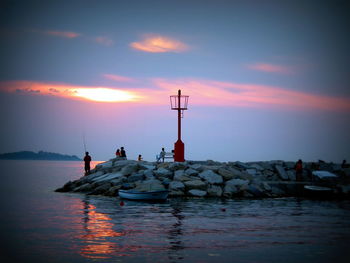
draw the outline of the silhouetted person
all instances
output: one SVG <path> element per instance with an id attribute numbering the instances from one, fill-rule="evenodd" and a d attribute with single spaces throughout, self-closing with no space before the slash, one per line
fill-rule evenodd
<path id="1" fill-rule="evenodd" d="M 85 173 L 85 175 L 88 175 L 90 172 L 90 163 L 92 159 L 91 160 L 91 156 L 89 156 L 89 152 L 84 153 L 86 154 L 84 158 L 85 167 L 84 165 Z"/>
<path id="2" fill-rule="evenodd" d="M 122 148 L 121 146 L 120 157 L 124 157 L 126 160 L 127 155 L 126 157 L 126 153 L 123 146 Z"/>
<path id="3" fill-rule="evenodd" d="M 296 176 L 296 181 L 302 181 L 303 166 L 302 161 L 303 160 L 299 159 L 296 164 L 295 166 Z"/>
<path id="4" fill-rule="evenodd" d="M 117 149 L 116 154 L 115 152 L 116 156 L 116 157 L 120 157 L 121 155 L 120 149 Z"/>
<path id="5" fill-rule="evenodd" d="M 143 157 L 142 159 L 142 155 L 139 155 L 138 157 L 138 161 L 142 161 Z"/>
<path id="6" fill-rule="evenodd" d="M 163 163 L 164 162 L 165 154 L 165 150 L 163 147 L 159 155 L 157 155 L 157 162 L 161 161 L 160 160 L 161 158 Z"/>

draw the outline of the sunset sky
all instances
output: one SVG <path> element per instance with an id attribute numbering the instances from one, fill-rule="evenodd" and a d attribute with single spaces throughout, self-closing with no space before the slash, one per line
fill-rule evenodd
<path id="1" fill-rule="evenodd" d="M 105 160 L 113 157 L 116 149 L 124 146 L 130 160 L 142 154 L 145 160 L 153 161 L 163 146 L 169 152 L 177 138 L 177 113 L 170 109 L 169 96 L 176 94 L 178 89 L 189 96 L 189 106 L 183 117 L 183 140 L 185 144 L 185 158 L 190 160 L 247 161 L 272 160 L 280 159 L 294 161 L 301 159 L 308 161 L 322 160 L 340 162 L 344 159 L 350 160 L 350 27 L 350 5 L 345 1 L 159 1 L 1 1 L 0 9 L 0 153 L 24 150 L 39 150 L 84 156 L 83 137 L 94 160 Z"/>

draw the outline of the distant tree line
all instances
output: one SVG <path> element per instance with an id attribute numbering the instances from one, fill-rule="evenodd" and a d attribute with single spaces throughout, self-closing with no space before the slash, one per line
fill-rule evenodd
<path id="1" fill-rule="evenodd" d="M 40 151 L 37 153 L 30 151 L 20 151 L 18 152 L 6 153 L 0 154 L 0 159 L 13 160 L 52 160 L 73 161 L 79 161 L 82 160 L 75 155 L 65 155 L 57 153 L 48 152 Z"/>

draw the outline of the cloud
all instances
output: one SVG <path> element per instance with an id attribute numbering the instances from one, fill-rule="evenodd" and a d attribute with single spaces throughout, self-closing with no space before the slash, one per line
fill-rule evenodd
<path id="1" fill-rule="evenodd" d="M 176 52 L 183 52 L 188 50 L 188 46 L 180 41 L 176 40 L 166 37 L 158 35 L 147 35 L 140 41 L 131 43 L 130 46 L 135 49 L 146 52 L 155 53 Z"/>
<path id="2" fill-rule="evenodd" d="M 149 80 L 145 80 L 142 88 L 135 89 L 134 87 L 110 87 L 80 86 L 65 84 L 48 83 L 24 81 L 20 81 L 0 82 L 0 91 L 32 95 L 37 95 L 57 96 L 72 99 L 78 99 L 91 101 L 108 102 L 122 102 L 155 105 L 165 105 L 169 103 L 169 95 L 177 95 L 177 90 L 181 89 L 185 95 L 189 95 L 189 108 L 193 105 L 237 107 L 286 109 L 293 110 L 314 110 L 350 112 L 350 98 L 319 95 L 287 89 L 281 87 L 273 86 L 216 81 L 211 80 L 189 79 L 169 79 L 156 78 Z"/>
<path id="3" fill-rule="evenodd" d="M 135 82 L 136 80 L 132 78 L 127 77 L 113 74 L 103 74 L 103 76 L 104 78 L 118 82 L 124 82 L 128 83 Z"/>
<path id="4" fill-rule="evenodd" d="M 15 92 L 24 95 L 39 95 L 54 96 L 72 99 L 86 100 L 90 101 L 101 102 L 127 102 L 136 101 L 140 99 L 136 93 L 116 88 L 105 87 L 85 86 L 81 86 L 57 83 L 45 83 L 41 82 L 21 81 L 11 81 L 9 82 L 0 82 L 0 91 L 11 92 L 11 93 Z"/>
<path id="5" fill-rule="evenodd" d="M 294 71 L 291 67 L 279 65 L 270 64 L 266 63 L 257 63 L 255 64 L 250 65 L 246 66 L 250 69 L 265 72 L 272 73 L 291 74 L 295 72 Z"/>
<path id="6" fill-rule="evenodd" d="M 107 37 L 104 37 L 100 36 L 95 38 L 95 42 L 96 42 L 103 45 L 108 46 L 112 46 L 114 43 L 115 42 L 111 39 Z"/>
<path id="7" fill-rule="evenodd" d="M 43 31 L 43 33 L 48 35 L 61 37 L 68 38 L 76 38 L 80 36 L 81 34 L 73 32 L 67 31 Z"/>

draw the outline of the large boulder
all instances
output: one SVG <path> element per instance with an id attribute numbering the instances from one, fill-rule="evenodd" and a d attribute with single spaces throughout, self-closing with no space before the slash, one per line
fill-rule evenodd
<path id="1" fill-rule="evenodd" d="M 226 182 L 223 192 L 223 196 L 227 198 L 230 198 L 238 194 L 239 192 L 238 186 L 237 188 L 236 186 L 232 184 L 227 184 Z"/>
<path id="2" fill-rule="evenodd" d="M 138 164 L 136 163 L 132 164 L 130 164 L 126 166 L 123 167 L 120 172 L 123 176 L 127 176 L 130 175 L 138 170 Z"/>
<path id="3" fill-rule="evenodd" d="M 88 192 L 92 190 L 93 188 L 91 184 L 90 183 L 86 183 L 77 187 L 72 190 L 74 192 Z"/>
<path id="4" fill-rule="evenodd" d="M 153 170 L 149 169 L 150 170 L 144 170 L 143 173 L 146 179 L 154 179 L 154 177 L 155 179 Z"/>
<path id="5" fill-rule="evenodd" d="M 206 170 L 199 174 L 198 176 L 206 181 L 211 184 L 219 184 L 223 183 L 223 177 L 217 174 L 211 170 Z"/>
<path id="6" fill-rule="evenodd" d="M 193 164 L 189 166 L 190 168 L 198 171 L 202 171 L 202 165 L 200 164 Z"/>
<path id="7" fill-rule="evenodd" d="M 207 189 L 207 192 L 208 196 L 217 197 L 221 197 L 223 192 L 221 187 L 217 185 L 209 185 Z"/>
<path id="8" fill-rule="evenodd" d="M 112 168 L 113 164 L 113 163 L 111 160 L 109 161 L 97 164 L 95 167 L 96 170 L 105 169 Z"/>
<path id="9" fill-rule="evenodd" d="M 205 190 L 207 188 L 207 184 L 204 182 L 200 180 L 194 180 L 190 181 L 187 181 L 183 182 L 187 189 L 194 189 Z"/>
<path id="10" fill-rule="evenodd" d="M 186 181 L 190 181 L 191 179 L 191 177 L 190 177 L 184 173 L 184 170 L 179 170 L 175 171 L 175 174 L 173 180 L 175 181 L 179 181 L 183 182 Z"/>
<path id="11" fill-rule="evenodd" d="M 152 164 L 150 164 L 146 162 L 139 162 L 138 165 L 140 170 L 152 170 L 156 169 L 156 166 Z"/>
<path id="12" fill-rule="evenodd" d="M 171 178 L 173 174 L 172 172 L 165 168 L 161 167 L 161 168 L 156 169 L 158 170 L 154 170 L 154 174 L 158 177 L 164 177 Z"/>
<path id="13" fill-rule="evenodd" d="M 109 196 L 117 196 L 118 194 L 119 188 L 120 190 L 122 186 L 120 185 L 116 186 L 113 186 L 108 189 L 109 190 L 105 192 L 104 195 Z"/>
<path id="14" fill-rule="evenodd" d="M 54 191 L 59 192 L 67 192 L 71 191 L 78 186 L 74 183 L 75 182 L 70 181 L 68 182 L 64 185 L 65 186 L 59 188 Z"/>
<path id="15" fill-rule="evenodd" d="M 186 169 L 188 165 L 187 164 L 186 162 L 174 162 L 170 164 L 168 168 L 169 170 L 174 171 L 178 170 L 182 170 Z"/>
<path id="16" fill-rule="evenodd" d="M 283 180 L 289 180 L 289 178 L 284 168 L 280 165 L 275 165 L 275 168 L 279 177 Z"/>
<path id="17" fill-rule="evenodd" d="M 286 172 L 288 177 L 290 181 L 296 181 L 296 174 L 295 170 L 289 170 Z"/>
<path id="18" fill-rule="evenodd" d="M 134 173 L 127 178 L 128 182 L 133 182 L 140 181 L 144 179 L 144 177 L 143 173 Z"/>
<path id="19" fill-rule="evenodd" d="M 224 184 L 227 185 L 232 185 L 236 187 L 241 188 L 249 184 L 249 180 L 237 179 L 232 179 L 228 181 Z"/>
<path id="20" fill-rule="evenodd" d="M 169 186 L 169 190 L 172 191 L 184 191 L 185 187 L 185 186 L 182 182 L 178 181 L 174 181 L 170 182 Z"/>
<path id="21" fill-rule="evenodd" d="M 165 188 L 161 181 L 157 180 L 158 179 L 155 179 L 151 180 L 139 181 L 135 183 L 136 185 L 135 190 L 146 192 L 149 191 L 154 191 L 165 190 Z"/>
<path id="22" fill-rule="evenodd" d="M 218 170 L 218 174 L 222 176 L 226 181 L 234 178 L 235 176 L 234 172 L 230 169 L 221 168 Z"/>
<path id="23" fill-rule="evenodd" d="M 202 197 L 206 196 L 207 192 L 205 191 L 194 189 L 190 190 L 189 189 L 188 194 L 191 196 L 198 197 Z"/>
<path id="24" fill-rule="evenodd" d="M 185 174 L 189 176 L 194 176 L 198 175 L 198 171 L 194 169 L 190 168 L 189 168 L 185 170 Z"/>
<path id="25" fill-rule="evenodd" d="M 122 177 L 124 177 L 122 176 L 124 175 L 119 172 L 115 173 L 108 173 L 98 177 L 95 177 L 91 180 L 94 182 L 99 182 L 110 181 L 114 179 L 116 179 Z"/>
<path id="26" fill-rule="evenodd" d="M 96 188 L 91 192 L 88 194 L 95 195 L 99 195 L 103 194 L 108 191 L 111 186 L 112 186 L 110 182 L 106 182 L 108 183 L 105 183 L 101 185 Z"/>

